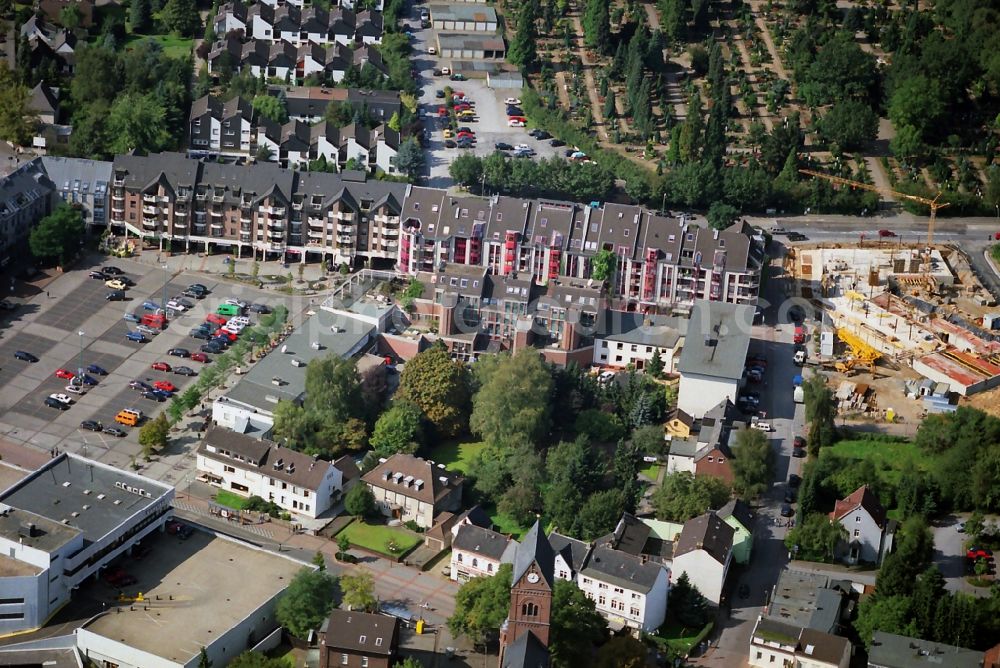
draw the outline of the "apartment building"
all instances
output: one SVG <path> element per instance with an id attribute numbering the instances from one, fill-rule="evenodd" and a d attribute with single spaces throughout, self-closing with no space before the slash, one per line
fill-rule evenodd
<path id="1" fill-rule="evenodd" d="M 200 250 L 223 248 L 239 256 L 258 254 L 304 262 L 310 257 L 336 263 L 353 263 L 358 258 L 394 260 L 397 255 L 399 218 L 406 185 L 367 179 L 364 174 L 337 174 L 289 171 L 268 163 L 246 166 L 203 162 L 179 153 L 162 153 L 149 156 L 121 155 L 114 160 L 111 193 L 111 224 L 120 231 Z"/>
<path id="2" fill-rule="evenodd" d="M 255 129 L 255 114 L 250 102 L 240 97 L 233 98 L 224 102 L 211 94 L 193 101 L 189 117 L 189 143 L 192 151 L 203 151 L 215 154 L 232 155 L 246 155 L 251 152 L 254 140 L 253 133 Z"/>
<path id="3" fill-rule="evenodd" d="M 5 266 L 15 257 L 27 248 L 27 241 L 30 230 L 40 219 L 52 212 L 56 202 L 54 198 L 57 188 L 45 171 L 41 159 L 36 159 L 20 165 L 14 170 L 0 178 L 0 267 Z"/>
<path id="4" fill-rule="evenodd" d="M 379 465 L 361 477 L 373 492 L 377 506 L 382 514 L 405 522 L 412 520 L 419 526 L 428 529 L 436 524 L 436 519 L 442 513 L 453 513 L 460 510 L 464 477 L 446 470 L 442 464 L 437 466 L 432 462 L 407 454 L 396 454 L 387 459 L 380 460 Z"/>

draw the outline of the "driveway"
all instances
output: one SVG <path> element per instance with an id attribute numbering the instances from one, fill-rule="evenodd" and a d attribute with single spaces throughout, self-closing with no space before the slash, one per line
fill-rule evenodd
<path id="1" fill-rule="evenodd" d="M 945 579 L 945 587 L 950 591 L 962 592 L 981 597 L 989 597 L 991 588 L 986 587 L 981 588 L 971 585 L 965 578 L 965 547 L 964 543 L 968 538 L 967 534 L 958 532 L 958 525 L 968 519 L 968 513 L 960 515 L 950 515 L 942 522 L 934 524 L 931 528 L 934 540 L 934 550 L 933 561 L 938 567 Z M 987 524 L 996 522 L 997 518 L 987 518 Z"/>

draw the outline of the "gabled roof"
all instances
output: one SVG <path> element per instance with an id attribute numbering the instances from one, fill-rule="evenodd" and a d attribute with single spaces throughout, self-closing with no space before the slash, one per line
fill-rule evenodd
<path id="1" fill-rule="evenodd" d="M 45 113 L 54 114 L 58 112 L 59 106 L 59 100 L 56 91 L 49 86 L 44 81 L 40 81 L 31 92 L 31 98 L 28 105 L 30 109 L 39 113 Z"/>
<path id="2" fill-rule="evenodd" d="M 834 509 L 830 515 L 832 520 L 839 521 L 859 507 L 864 508 L 880 528 L 885 528 L 886 512 L 876 496 L 867 485 L 863 485 L 845 499 L 837 501 Z"/>
<path id="3" fill-rule="evenodd" d="M 491 560 L 500 561 L 511 543 L 511 539 L 500 533 L 470 524 L 462 524 L 458 528 L 452 543 L 452 550 L 457 549 L 480 555 Z"/>
<path id="4" fill-rule="evenodd" d="M 396 453 L 361 477 L 367 484 L 394 492 L 403 496 L 413 498 L 433 505 L 464 483 L 464 479 L 461 475 L 451 472 L 444 468 L 437 468 L 429 461 L 407 454 Z"/>
<path id="5" fill-rule="evenodd" d="M 561 556 L 571 570 L 575 572 L 580 570 L 583 566 L 592 546 L 584 542 L 555 532 L 551 532 L 548 537 L 549 542 L 555 554 Z"/>
<path id="6" fill-rule="evenodd" d="M 257 473 L 313 490 L 319 488 L 333 464 L 327 461 L 284 447 L 272 442 L 252 437 L 213 425 L 209 428 L 198 451 L 203 456 L 236 468 L 255 471 Z M 208 451 L 208 446 L 214 447 L 218 452 Z"/>
<path id="7" fill-rule="evenodd" d="M 325 636 L 325 643 L 328 648 L 369 655 L 391 656 L 397 644 L 399 621 L 396 617 L 385 615 L 335 609 L 331 610 L 329 618 L 324 622 L 321 631 Z"/>
<path id="8" fill-rule="evenodd" d="M 592 550 L 580 572 L 585 575 L 594 579 L 637 592 L 646 593 L 652 589 L 664 569 L 661 565 L 606 546 L 597 546 Z"/>
<path id="9" fill-rule="evenodd" d="M 674 554 L 675 559 L 686 554 L 702 550 L 720 564 L 724 564 L 732 549 L 735 530 L 727 524 L 713 511 L 686 521 L 675 547 Z"/>
<path id="10" fill-rule="evenodd" d="M 753 532 L 754 514 L 747 503 L 739 499 L 732 499 L 716 512 L 722 520 L 732 517 L 745 529 L 750 532 Z"/>
<path id="11" fill-rule="evenodd" d="M 519 636 L 505 649 L 501 668 L 549 668 L 549 651 L 532 631 L 525 631 Z"/>
<path id="12" fill-rule="evenodd" d="M 599 545 L 604 545 L 625 553 L 637 556 L 641 554 L 651 533 L 651 529 L 648 525 L 629 513 L 623 513 L 613 532 L 595 542 Z"/>
<path id="13" fill-rule="evenodd" d="M 538 570 L 550 587 L 554 586 L 554 552 L 540 525 L 540 521 L 536 520 L 532 527 L 523 538 L 516 551 L 513 566 L 513 577 L 512 582 L 517 583 L 533 563 L 537 564 Z"/>

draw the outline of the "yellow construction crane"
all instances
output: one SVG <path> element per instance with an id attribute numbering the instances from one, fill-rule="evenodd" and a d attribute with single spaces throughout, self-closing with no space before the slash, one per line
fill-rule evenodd
<path id="1" fill-rule="evenodd" d="M 932 199 L 879 187 L 868 184 L 807 169 L 800 169 L 799 172 L 814 177 L 824 179 L 832 183 L 867 190 L 881 194 L 909 200 L 926 205 L 930 210 L 930 216 L 928 225 L 927 242 L 928 246 L 932 245 L 937 210 L 949 206 L 949 202 L 939 202 L 940 192 Z"/>

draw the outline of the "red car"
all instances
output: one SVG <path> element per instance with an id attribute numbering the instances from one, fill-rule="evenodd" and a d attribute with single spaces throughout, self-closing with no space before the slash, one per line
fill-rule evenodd
<path id="1" fill-rule="evenodd" d="M 475 137 L 474 133 L 470 132 L 461 132 L 457 133 L 456 138 L 468 137 L 470 139 L 474 139 Z"/>
<path id="2" fill-rule="evenodd" d="M 890 230 L 886 229 L 881 229 L 878 233 L 880 237 L 885 238 L 896 237 L 896 234 Z"/>
<path id="3" fill-rule="evenodd" d="M 65 369 L 61 368 L 55 372 L 55 376 L 61 379 L 70 380 L 74 378 L 75 374 Z"/>
<path id="4" fill-rule="evenodd" d="M 806 446 L 806 442 L 804 438 L 800 436 L 795 436 L 793 442 L 793 447 L 797 449 L 803 448 Z"/>
<path id="5" fill-rule="evenodd" d="M 228 321 L 227 317 L 216 314 L 212 313 L 214 314 L 210 314 L 206 317 L 206 321 L 218 325 L 225 325 Z"/>
<path id="6" fill-rule="evenodd" d="M 440 117 L 447 117 L 448 115 L 448 111 L 447 107 L 444 106 L 440 106 L 437 111 L 437 115 Z"/>
<path id="7" fill-rule="evenodd" d="M 454 105 L 454 109 L 456 113 L 469 110 L 472 110 L 472 106 L 470 104 L 462 102 L 464 103 L 458 103 Z"/>
<path id="8" fill-rule="evenodd" d="M 972 546 L 967 551 L 967 558 L 971 560 L 984 559 L 989 560 L 993 558 L 993 552 L 988 549 Z"/>
<path id="9" fill-rule="evenodd" d="M 169 372 L 171 371 L 171 367 L 168 363 L 164 362 L 156 362 L 151 365 L 151 368 L 155 370 Z"/>
<path id="10" fill-rule="evenodd" d="M 167 392 L 176 392 L 178 388 L 170 382 L 161 380 L 153 382 L 153 386 L 157 389 Z"/>
<path id="11" fill-rule="evenodd" d="M 191 354 L 189 359 L 193 361 L 203 363 L 207 363 L 209 360 L 208 356 L 204 353 L 200 352 L 196 352 Z"/>
<path id="12" fill-rule="evenodd" d="M 231 332 L 227 331 L 223 329 L 219 329 L 214 333 L 213 337 L 225 336 L 229 341 L 234 342 L 237 340 L 238 336 Z"/>

